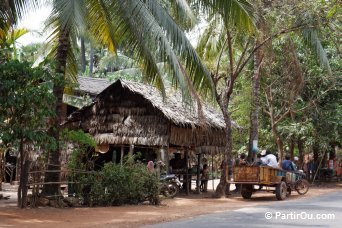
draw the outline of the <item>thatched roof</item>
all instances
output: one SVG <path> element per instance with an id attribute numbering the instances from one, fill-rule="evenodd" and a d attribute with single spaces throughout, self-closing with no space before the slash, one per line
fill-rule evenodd
<path id="1" fill-rule="evenodd" d="M 79 86 L 79 87 L 74 90 L 80 91 L 91 95 L 97 95 L 100 93 L 109 86 L 111 85 L 111 82 L 110 81 L 106 79 L 96 78 L 87 77 L 79 76 L 77 79 Z"/>
<path id="2" fill-rule="evenodd" d="M 195 102 L 192 106 L 183 104 L 181 94 L 173 90 L 166 91 L 167 96 L 164 100 L 160 92 L 155 88 L 149 85 L 141 83 L 123 80 L 118 80 L 105 89 L 94 99 L 93 103 L 80 109 L 69 116 L 64 126 L 71 128 L 81 128 L 94 136 L 95 140 L 98 144 L 112 144 L 123 145 L 128 144 L 154 146 L 179 146 L 194 147 L 199 148 L 204 151 L 216 151 L 226 143 L 225 132 L 224 134 L 225 125 L 222 114 L 212 107 L 206 105 L 202 105 L 202 115 L 200 119 Z M 232 127 L 238 127 L 234 122 Z"/>
<path id="3" fill-rule="evenodd" d="M 104 79 L 96 79 L 83 77 L 79 77 L 80 87 L 83 91 L 91 91 L 95 93 L 101 89 L 105 88 L 96 98 L 94 102 L 89 106 L 85 107 L 73 114 L 67 119 L 72 122 L 73 122 L 78 114 L 91 106 L 99 100 L 103 98 L 105 91 L 118 84 L 136 94 L 140 95 L 150 102 L 154 107 L 162 112 L 168 120 L 179 126 L 190 126 L 194 128 L 205 125 L 211 127 L 221 129 L 225 128 L 225 124 L 223 118 L 222 113 L 216 109 L 207 105 L 202 106 L 204 121 L 199 118 L 197 106 L 195 102 L 192 106 L 184 104 L 182 101 L 182 96 L 180 93 L 170 89 L 167 93 L 167 96 L 164 100 L 160 92 L 154 87 L 150 85 L 137 82 L 129 81 L 120 79 L 115 82 L 109 87 L 108 86 L 109 81 Z M 233 127 L 238 128 L 238 125 L 234 122 L 232 122 Z"/>

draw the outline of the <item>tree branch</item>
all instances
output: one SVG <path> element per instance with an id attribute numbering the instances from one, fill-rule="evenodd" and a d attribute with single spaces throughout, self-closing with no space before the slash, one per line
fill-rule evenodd
<path id="1" fill-rule="evenodd" d="M 238 65 L 237 63 L 236 69 L 234 73 L 236 76 L 237 70 L 239 69 L 239 65 L 240 66 L 243 59 L 244 58 L 247 51 L 247 49 L 250 43 L 251 39 L 251 37 L 249 37 L 245 45 L 242 53 L 238 61 Z"/>
<path id="2" fill-rule="evenodd" d="M 307 26 L 309 24 L 304 24 L 306 25 L 300 25 L 286 29 L 282 30 L 279 32 L 271 36 L 270 36 L 261 42 L 259 45 L 255 46 L 253 50 L 252 50 L 247 58 L 236 72 L 236 75 L 240 74 L 243 69 L 248 62 L 256 51 L 264 45 L 269 41 L 283 34 L 285 34 L 294 31 L 298 30 Z"/>
<path id="3" fill-rule="evenodd" d="M 217 63 L 216 72 L 215 74 L 217 77 L 216 83 L 214 80 L 215 86 L 216 88 L 216 84 L 219 80 L 218 74 L 220 63 L 223 53 L 225 47 L 227 42 L 228 38 L 226 38 L 221 49 L 219 57 Z"/>
<path id="4" fill-rule="evenodd" d="M 278 118 L 274 123 L 274 125 L 276 125 L 290 113 L 290 109 L 288 109 L 280 118 L 279 116 L 279 120 Z"/>
<path id="5" fill-rule="evenodd" d="M 228 44 L 229 60 L 230 68 L 229 72 L 231 77 L 231 80 L 233 80 L 233 71 L 234 73 L 233 68 L 234 63 L 233 60 L 233 49 L 231 41 L 232 41 L 232 38 L 229 30 L 227 30 L 227 36 Z"/>

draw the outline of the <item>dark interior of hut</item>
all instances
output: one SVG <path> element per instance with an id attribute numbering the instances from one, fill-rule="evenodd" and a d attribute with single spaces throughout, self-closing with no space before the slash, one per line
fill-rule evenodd
<path id="1" fill-rule="evenodd" d="M 123 149 L 123 153 L 120 151 L 122 150 L 121 146 L 113 146 L 111 145 L 107 153 L 97 153 L 97 158 L 96 156 L 94 170 L 98 170 L 102 169 L 105 163 L 112 162 L 116 164 L 117 164 L 121 163 L 121 159 L 123 159 L 123 163 L 124 162 L 128 155 L 130 150 L 130 146 L 124 146 Z M 142 147 L 135 146 L 133 150 L 134 159 L 136 162 L 140 162 L 146 165 L 148 161 L 155 161 L 157 157 L 156 158 L 156 154 L 154 150 L 150 148 Z"/>

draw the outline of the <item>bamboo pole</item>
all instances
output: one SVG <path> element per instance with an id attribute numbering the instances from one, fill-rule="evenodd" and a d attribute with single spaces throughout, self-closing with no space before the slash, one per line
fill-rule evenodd
<path id="1" fill-rule="evenodd" d="M 214 160 L 213 151 L 211 151 L 212 163 L 212 184 L 213 192 L 215 190 L 214 181 Z"/>

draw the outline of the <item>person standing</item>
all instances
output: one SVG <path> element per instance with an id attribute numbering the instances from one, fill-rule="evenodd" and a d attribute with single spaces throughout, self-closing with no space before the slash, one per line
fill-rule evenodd
<path id="1" fill-rule="evenodd" d="M 209 176 L 209 172 L 208 165 L 206 164 L 204 164 L 202 172 L 201 180 L 200 189 L 203 192 L 207 192 L 207 187 Z"/>
<path id="2" fill-rule="evenodd" d="M 153 161 L 149 161 L 147 165 L 147 168 L 149 172 L 154 172 L 154 162 Z"/>

